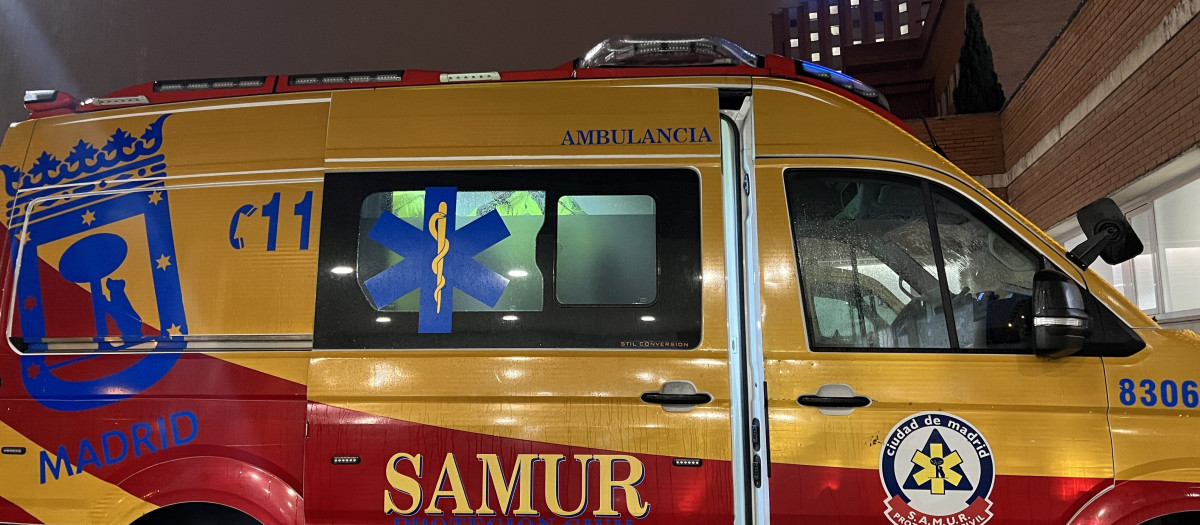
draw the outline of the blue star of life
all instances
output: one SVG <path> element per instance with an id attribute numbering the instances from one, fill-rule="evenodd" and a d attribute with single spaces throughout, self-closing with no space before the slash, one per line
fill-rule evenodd
<path id="1" fill-rule="evenodd" d="M 510 233 L 499 213 L 494 210 L 459 229 L 455 227 L 457 187 L 432 187 L 425 190 L 423 228 L 417 228 L 390 213 L 382 213 L 367 236 L 402 257 L 401 261 L 366 280 L 364 284 L 374 303 L 381 308 L 419 288 L 418 333 L 450 333 L 452 329 L 452 309 L 453 290 L 457 289 L 491 307 L 496 305 L 508 284 L 508 279 L 473 259 L 476 255 L 508 237 Z"/>

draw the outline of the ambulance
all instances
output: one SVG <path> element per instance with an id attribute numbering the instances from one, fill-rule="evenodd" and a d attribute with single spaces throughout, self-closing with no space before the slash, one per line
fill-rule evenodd
<path id="1" fill-rule="evenodd" d="M 834 70 L 780 56 L 758 56 L 716 37 L 616 37 L 555 69 L 467 74 L 404 70 L 152 82 L 83 101 L 53 90 L 28 92 L 29 120 L 11 125 L 0 148 L 5 195 L 2 308 L 8 345 L 0 354 L 0 522 L 23 524 L 302 524 L 451 525 L 849 524 L 909 525 L 1197 523 L 1200 513 L 1200 338 L 1193 332 L 1164 330 L 1087 267 L 1099 257 L 1112 264 L 1136 256 L 1141 244 L 1112 201 L 1100 200 L 1078 214 L 1089 240 L 1068 251 L 914 136 L 877 91 Z"/>

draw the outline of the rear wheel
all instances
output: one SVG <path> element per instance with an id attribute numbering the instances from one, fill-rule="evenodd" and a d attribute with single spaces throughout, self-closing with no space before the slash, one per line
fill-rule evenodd
<path id="1" fill-rule="evenodd" d="M 132 525 L 261 525 L 259 521 L 239 510 L 223 505 L 204 502 L 190 502 L 166 506 L 149 513 L 135 520 Z"/>

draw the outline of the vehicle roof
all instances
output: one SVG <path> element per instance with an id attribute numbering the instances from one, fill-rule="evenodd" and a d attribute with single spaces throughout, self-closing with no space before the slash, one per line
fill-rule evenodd
<path id="1" fill-rule="evenodd" d="M 690 37 L 682 39 L 648 40 L 653 43 L 701 42 L 707 45 L 722 46 L 729 52 L 739 54 L 742 60 L 726 60 L 713 63 L 671 61 L 670 57 L 680 55 L 673 49 L 666 60 L 640 60 L 627 66 L 615 61 L 592 61 L 596 50 L 629 43 L 632 37 L 624 36 L 604 41 L 585 56 L 548 69 L 500 72 L 454 73 L 426 70 L 398 70 L 292 75 L 272 75 L 146 82 L 118 90 L 103 96 L 81 101 L 70 94 L 51 90 L 26 92 L 25 103 L 32 119 L 75 113 L 88 113 L 119 108 L 257 95 L 371 88 L 565 80 L 664 77 L 766 77 L 796 80 L 833 92 L 875 112 L 910 133 L 911 129 L 888 110 L 887 101 L 879 92 L 846 75 L 819 65 L 778 55 L 754 55 L 723 39 L 707 37 Z"/>

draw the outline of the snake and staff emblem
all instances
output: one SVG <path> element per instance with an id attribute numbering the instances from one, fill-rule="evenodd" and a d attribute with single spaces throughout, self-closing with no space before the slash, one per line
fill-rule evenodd
<path id="1" fill-rule="evenodd" d="M 446 279 L 444 275 L 444 260 L 449 251 L 449 241 L 446 236 L 447 202 L 439 202 L 438 211 L 432 214 L 428 222 L 429 233 L 437 241 L 437 252 L 432 261 L 431 268 L 437 279 L 437 283 L 433 295 L 437 304 L 436 312 L 441 314 L 442 300 L 442 291 L 446 284 Z"/>
<path id="2" fill-rule="evenodd" d="M 479 253 L 509 237 L 510 233 L 500 213 L 494 209 L 458 228 L 456 224 L 456 205 L 459 194 L 456 187 L 428 187 L 425 191 L 420 227 L 407 222 L 388 210 L 384 210 L 369 232 L 368 237 L 404 258 L 363 282 L 376 309 L 382 310 L 415 289 L 421 288 L 417 328 L 417 333 L 451 333 L 456 289 L 492 309 L 497 304 L 508 283 L 506 278 L 475 259 Z"/>

